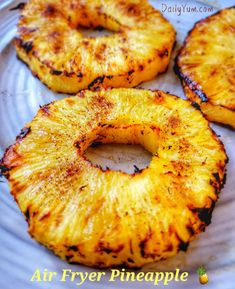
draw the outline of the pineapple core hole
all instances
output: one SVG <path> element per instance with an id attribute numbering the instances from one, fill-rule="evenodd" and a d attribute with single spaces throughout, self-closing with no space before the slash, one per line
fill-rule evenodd
<path id="1" fill-rule="evenodd" d="M 152 154 L 139 145 L 117 144 L 93 144 L 92 146 L 88 147 L 84 154 L 89 161 L 94 165 L 98 165 L 104 170 L 111 169 L 109 170 L 120 171 L 130 174 L 141 172 L 140 171 L 145 168 L 148 167 L 152 157 Z"/>
<path id="2" fill-rule="evenodd" d="M 95 38 L 109 36 L 113 35 L 116 32 L 103 28 L 104 27 L 99 27 L 95 29 L 79 29 L 79 31 L 83 36 L 85 38 Z"/>

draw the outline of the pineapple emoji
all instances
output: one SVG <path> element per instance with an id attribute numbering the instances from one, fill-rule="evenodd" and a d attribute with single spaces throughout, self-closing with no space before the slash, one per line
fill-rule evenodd
<path id="1" fill-rule="evenodd" d="M 199 280 L 202 285 L 207 284 L 209 280 L 208 276 L 206 272 L 206 269 L 202 266 L 198 268 L 197 272 L 199 276 Z"/>

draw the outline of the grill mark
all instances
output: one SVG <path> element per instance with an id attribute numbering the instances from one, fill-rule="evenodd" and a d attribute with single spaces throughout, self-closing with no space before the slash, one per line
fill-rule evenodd
<path id="1" fill-rule="evenodd" d="M 71 245 L 73 246 L 69 246 L 69 249 L 75 252 L 79 251 L 78 250 L 78 247 L 75 245 Z"/>
<path id="2" fill-rule="evenodd" d="M 105 78 L 105 76 L 100 76 L 96 78 L 88 85 L 88 89 L 94 89 L 94 87 L 99 85 L 102 84 Z"/>
<path id="3" fill-rule="evenodd" d="M 19 45 L 23 48 L 26 53 L 27 54 L 31 53 L 30 52 L 33 48 L 33 43 L 31 41 L 25 42 L 20 39 L 18 39 Z"/>
<path id="4" fill-rule="evenodd" d="M 169 49 L 165 49 L 161 51 L 157 51 L 158 56 L 161 58 L 162 58 L 169 55 L 168 50 Z"/>
<path id="5" fill-rule="evenodd" d="M 25 128 L 21 129 L 20 134 L 16 137 L 16 141 L 19 142 L 23 140 L 31 131 L 31 128 L 29 127 L 23 127 Z"/>
<path id="6" fill-rule="evenodd" d="M 218 183 L 220 184 L 220 177 L 218 172 L 212 174 L 215 178 Z"/>
<path id="7" fill-rule="evenodd" d="M 180 237 L 176 231 L 175 230 L 175 235 L 178 240 L 179 240 L 178 251 L 182 251 L 186 252 L 189 245 L 189 242 L 184 242 Z"/>
<path id="8" fill-rule="evenodd" d="M 165 252 L 169 252 L 173 251 L 173 245 L 172 244 L 168 244 L 165 250 L 163 251 Z"/>
<path id="9" fill-rule="evenodd" d="M 150 258 L 154 259 L 155 258 L 155 254 L 153 253 L 146 253 L 146 249 L 148 241 L 152 238 L 152 236 L 153 232 L 152 232 L 151 228 L 149 228 L 149 232 L 147 233 L 145 238 L 139 242 L 140 253 L 143 258 Z"/>
<path id="10" fill-rule="evenodd" d="M 30 211 L 31 205 L 28 205 L 25 212 L 24 213 L 26 221 L 28 222 L 30 217 Z"/>
<path id="11" fill-rule="evenodd" d="M 191 236 L 195 235 L 196 231 L 195 233 L 193 226 L 189 225 L 186 227 L 190 235 Z"/>
<path id="12" fill-rule="evenodd" d="M 71 263 L 70 260 L 72 257 L 73 259 L 73 255 L 66 255 L 65 257 L 68 262 Z"/>
<path id="13" fill-rule="evenodd" d="M 208 102 L 209 100 L 206 94 L 201 90 L 199 86 L 195 81 L 191 80 L 191 78 L 187 76 L 182 72 L 181 72 L 180 68 L 178 64 L 179 54 L 178 55 L 175 59 L 175 63 L 173 69 L 176 74 L 180 79 L 182 84 L 183 80 L 189 88 L 199 97 L 202 102 Z"/>
<path id="14" fill-rule="evenodd" d="M 207 208 L 193 208 L 192 211 L 193 212 L 197 214 L 199 219 L 207 226 L 211 223 L 212 213 L 215 206 L 215 201 L 212 201 L 211 207 Z"/>
<path id="15" fill-rule="evenodd" d="M 132 75 L 134 72 L 134 70 L 132 69 L 128 71 L 128 76 Z"/>
<path id="16" fill-rule="evenodd" d="M 132 239 L 129 240 L 130 253 L 133 255 L 134 254 L 133 249 L 132 243 Z"/>
<path id="17" fill-rule="evenodd" d="M 7 178 L 9 178 L 9 174 L 10 168 L 9 168 L 4 165 L 3 164 L 2 160 L 1 159 L 0 166 L 0 177 L 4 177 L 3 176 Z"/>
<path id="18" fill-rule="evenodd" d="M 24 35 L 29 35 L 29 34 L 34 32 L 38 30 L 38 28 L 30 28 L 26 27 L 22 26 L 24 27 L 19 27 L 18 30 L 20 34 L 21 35 L 26 36 Z"/>
<path id="19" fill-rule="evenodd" d="M 196 82 L 192 81 L 188 76 L 184 75 L 184 74 L 180 69 L 179 62 L 183 50 L 187 44 L 190 38 L 192 33 L 197 27 L 198 26 L 203 23 L 210 22 L 212 18 L 216 15 L 222 14 L 224 10 L 222 10 L 210 15 L 210 16 L 196 22 L 192 28 L 188 33 L 186 37 L 182 46 L 178 52 L 176 58 L 175 56 L 175 60 L 174 67 L 173 68 L 176 74 L 177 75 L 178 75 L 181 81 L 185 81 L 185 82 L 194 93 L 200 98 L 202 102 L 208 102 L 209 100 L 207 96 L 199 86 Z M 234 6 L 230 6 L 232 7 L 225 8 L 228 9 L 234 9 Z M 201 30 L 201 34 L 203 31 L 204 30 Z"/>
<path id="20" fill-rule="evenodd" d="M 192 101 L 194 102 L 191 102 L 192 106 L 196 108 L 197 110 L 201 111 L 201 109 L 200 105 L 196 102 Z"/>
<path id="21" fill-rule="evenodd" d="M 15 145 L 11 145 L 6 149 L 2 159 L 1 158 L 0 165 L 1 165 L 0 169 L 0 173 L 4 175 L 7 178 L 11 177 L 10 176 L 9 171 L 10 173 L 10 170 L 20 165 L 21 157 L 15 150 Z M 17 142 L 16 143 L 17 145 Z"/>
<path id="22" fill-rule="evenodd" d="M 98 142 L 94 142 L 89 146 L 94 148 L 100 146 L 102 143 L 103 142 L 96 141 Z"/>
<path id="23" fill-rule="evenodd" d="M 44 16 L 51 17 L 55 16 L 55 15 L 57 11 L 54 5 L 50 4 L 49 3 L 46 7 L 46 8 L 43 13 Z"/>
<path id="24" fill-rule="evenodd" d="M 62 73 L 63 72 L 58 70 L 52 69 L 51 73 L 54 75 L 61 75 Z"/>
<path id="25" fill-rule="evenodd" d="M 47 103 L 49 104 L 46 104 L 42 106 L 40 106 L 40 109 L 43 115 L 48 116 L 50 115 L 50 104 L 52 103 Z"/>
<path id="26" fill-rule="evenodd" d="M 17 5 L 9 9 L 9 11 L 20 10 L 21 10 L 25 7 L 26 3 L 22 2 Z"/>
<path id="27" fill-rule="evenodd" d="M 107 254 L 113 253 L 117 253 L 116 254 L 120 252 L 124 249 L 124 244 L 121 244 L 116 247 L 117 248 L 113 248 L 108 244 L 104 244 L 104 242 L 100 241 L 97 246 L 95 250 L 96 252 L 103 253 L 103 252 Z"/>
<path id="28" fill-rule="evenodd" d="M 41 221 L 42 221 L 50 217 L 51 213 L 49 212 L 45 214 L 38 220 Z"/>

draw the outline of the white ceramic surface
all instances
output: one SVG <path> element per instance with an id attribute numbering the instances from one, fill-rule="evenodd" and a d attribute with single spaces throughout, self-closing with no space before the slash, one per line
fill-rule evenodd
<path id="1" fill-rule="evenodd" d="M 227 181 L 213 214 L 212 223 L 206 230 L 191 243 L 187 252 L 181 252 L 175 257 L 168 260 L 152 264 L 144 267 L 142 271 L 170 271 L 179 268 L 190 273 L 187 283 L 171 283 L 167 288 L 201 288 L 197 278 L 196 269 L 201 265 L 205 265 L 211 282 L 204 288 L 212 288 L 235 289 L 235 132 L 216 125 L 211 125 L 224 143 L 230 160 L 227 169 Z M 30 121 L 40 106 L 56 99 L 62 99 L 64 95 L 53 93 L 40 83 L 38 79 L 34 78 L 26 66 L 17 59 L 12 40 L 15 34 L 18 11 L 8 11 L 21 1 L 10 1 L 0 0 L 0 155 L 1 157 L 6 147 L 14 142 L 15 137 L 26 122 Z M 78 288 L 74 283 L 54 281 L 53 283 L 30 283 L 29 279 L 37 268 L 60 272 L 63 268 L 71 268 L 76 271 L 90 272 L 95 270 L 84 266 L 70 265 L 61 260 L 29 237 L 25 220 L 9 192 L 9 188 L 5 179 L 1 179 L 0 188 L 0 289 L 7 289 L 17 288 L 21 289 L 36 288 Z M 119 167 L 130 171 L 133 163 L 137 161 L 140 167 L 148 162 L 148 156 L 140 152 L 138 148 L 129 149 L 116 148 L 120 151 L 114 156 L 114 161 L 110 160 L 114 148 L 110 146 L 107 150 L 98 149 L 93 157 L 112 167 L 117 167 L 116 160 L 121 157 Z M 177 30 L 177 43 L 172 60 L 187 33 L 196 21 L 207 16 L 213 12 L 183 12 L 180 16 L 177 12 L 166 11 L 162 14 L 170 20 Z M 179 96 L 184 97 L 180 82 L 173 72 L 172 67 L 173 60 L 167 72 L 151 82 L 140 85 L 141 87 L 168 91 Z M 102 282 L 96 283 L 85 282 L 80 288 L 156 288 L 152 283 L 134 283 L 108 282 L 109 270 L 107 270 L 107 275 Z M 182 9 L 185 4 L 189 7 L 210 7 L 195 1 L 165 1 L 152 1 L 151 3 L 160 10 L 176 5 Z M 199 2 L 216 2 L 221 7 L 227 7 L 233 5 L 235 1 L 213 1 L 207 0 Z"/>

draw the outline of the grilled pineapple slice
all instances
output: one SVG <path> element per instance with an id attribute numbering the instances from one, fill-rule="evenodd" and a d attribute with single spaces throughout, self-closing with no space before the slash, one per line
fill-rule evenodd
<path id="1" fill-rule="evenodd" d="M 129 88 L 95 92 L 83 91 L 73 98 L 68 98 L 43 106 L 33 120 L 21 132 L 14 145 L 7 149 L 1 163 L 2 172 L 9 180 L 11 191 L 21 210 L 25 215 L 29 225 L 29 232 L 31 236 L 52 250 L 63 259 L 97 267 L 107 267 L 117 265 L 125 265 L 131 267 L 139 267 L 147 263 L 175 255 L 178 250 L 186 250 L 189 242 L 210 223 L 211 214 L 223 183 L 226 162 L 227 158 L 222 144 L 210 128 L 206 119 L 189 102 L 160 91 L 137 90 Z M 84 156 L 84 152 L 93 142 L 135 144 L 140 144 L 153 154 L 149 167 L 138 173 L 130 174 L 119 171 L 106 170 L 94 165 Z"/>
<path id="2" fill-rule="evenodd" d="M 58 92 L 75 93 L 84 88 L 96 90 L 100 87 L 133 87 L 144 81 L 150 80 L 167 69 L 172 49 L 175 39 L 175 31 L 169 22 L 145 0 L 90 0 L 85 2 L 80 0 L 30 0 L 25 7 L 18 22 L 18 34 L 15 41 L 17 53 L 20 59 L 27 63 L 34 74 L 51 89 Z M 91 28 L 103 27 L 116 32 L 112 35 L 95 38 L 83 37 L 80 27 Z"/>
<path id="3" fill-rule="evenodd" d="M 228 125 L 235 129 L 235 6 L 221 11 L 197 23 L 187 37 L 183 46 L 176 59 L 176 71 L 182 81 L 185 93 L 188 98 L 200 105 L 202 111 L 208 120 Z"/>

